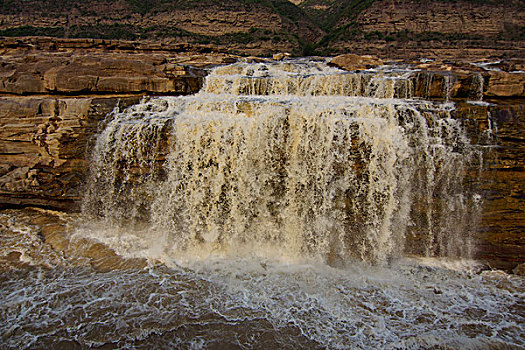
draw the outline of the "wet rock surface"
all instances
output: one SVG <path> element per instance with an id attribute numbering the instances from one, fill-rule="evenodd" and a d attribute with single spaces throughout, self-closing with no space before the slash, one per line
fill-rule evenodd
<path id="1" fill-rule="evenodd" d="M 129 96 L 94 98 L 93 97 L 71 98 L 39 97 L 0 97 L 0 151 L 1 155 L 0 200 L 3 206 L 37 205 L 47 207 L 71 210 L 77 210 L 82 193 L 82 188 L 89 166 L 86 162 L 86 151 L 90 140 L 97 131 L 97 125 L 117 106 L 125 107 L 139 101 L 141 97 Z"/>
<path id="2" fill-rule="evenodd" d="M 382 60 L 376 57 L 370 56 L 361 56 L 354 54 L 345 54 L 334 57 L 330 62 L 330 64 L 349 71 L 362 70 L 379 66 L 383 64 Z"/>
<path id="3" fill-rule="evenodd" d="M 2 233 L 0 240 L 0 272 L 12 268 L 35 266 L 47 268 L 70 264 L 77 267 L 89 266 L 100 272 L 131 269 L 142 269 L 146 264 L 145 259 L 126 259 L 116 254 L 113 250 L 98 242 L 87 238 L 79 238 L 74 236 L 74 231 L 80 216 L 73 214 L 69 214 L 59 211 L 48 210 L 36 207 L 28 207 L 23 209 L 8 209 L 0 211 L 0 229 Z"/>

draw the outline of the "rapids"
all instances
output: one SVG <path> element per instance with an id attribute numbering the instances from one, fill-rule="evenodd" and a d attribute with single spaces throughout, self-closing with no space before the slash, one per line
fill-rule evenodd
<path id="1" fill-rule="evenodd" d="M 33 209 L 0 212 L 0 332 L 2 348 L 123 349 L 178 348 L 186 349 L 517 349 L 525 347 L 525 279 L 486 269 L 469 259 L 482 199 L 465 176 L 482 163 L 477 146 L 471 144 L 459 120 L 452 118 L 454 104 L 448 101 L 428 101 L 414 98 L 410 72 L 394 69 L 360 73 L 344 72 L 318 61 L 288 61 L 276 63 L 242 63 L 216 68 L 209 74 L 201 92 L 193 96 L 148 98 L 126 110 L 115 109 L 100 126 L 90 160 L 92 167 L 80 216 Z"/>

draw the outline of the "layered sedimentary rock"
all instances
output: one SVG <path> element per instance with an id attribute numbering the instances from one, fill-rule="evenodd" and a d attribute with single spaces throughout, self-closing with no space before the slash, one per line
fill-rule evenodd
<path id="1" fill-rule="evenodd" d="M 494 129 L 494 148 L 486 154 L 489 163 L 481 174 L 485 190 L 485 204 L 482 219 L 480 240 L 484 246 L 479 256 L 489 261 L 493 260 L 497 266 L 502 261 L 506 261 L 506 268 L 511 268 L 523 260 L 525 253 L 525 195 L 524 191 L 525 175 L 525 113 L 525 102 L 521 101 L 507 101 L 488 108 Z"/>
<path id="2" fill-rule="evenodd" d="M 1 97 L 0 102 L 0 155 L 0 200 L 3 205 L 35 205 L 65 209 L 76 209 L 82 196 L 82 186 L 89 166 L 86 162 L 86 148 L 90 139 L 96 132 L 98 123 L 104 120 L 105 116 L 117 106 L 123 107 L 139 101 L 140 97 L 94 97 L 72 98 L 38 97 Z"/>
<path id="3" fill-rule="evenodd" d="M 252 1 L 230 0 L 222 2 L 204 1 L 176 1 L 154 0 L 146 2 L 122 0 L 110 3 L 98 0 L 58 4 L 52 1 L 31 1 L 0 1 L 0 36 L 46 36 L 64 38 L 90 38 L 150 41 L 158 46 L 177 46 L 189 43 L 202 44 L 231 52 L 269 56 L 281 50 L 299 55 L 311 55 L 316 50 L 325 54 L 348 52 L 404 58 L 431 57 L 523 57 L 525 52 L 523 29 L 525 25 L 525 14 L 521 0 L 502 1 L 442 0 L 425 1 L 409 0 L 315 0 L 301 1 L 271 0 Z"/>
<path id="4" fill-rule="evenodd" d="M 406 0 L 383 0 L 374 2 L 370 7 L 361 13 L 357 22 L 364 31 L 374 31 L 393 32 L 401 30 L 407 30 L 415 32 L 466 33 L 471 34 L 475 33 L 486 36 L 494 36 L 505 30 L 506 26 L 521 24 L 525 24 L 525 12 L 515 11 L 524 4 L 520 1 L 511 0 L 502 2 L 496 1 L 428 1 Z M 340 25 L 345 23 L 343 18 Z"/>
<path id="5" fill-rule="evenodd" d="M 315 42 L 325 33 L 309 20 L 300 9 L 286 0 L 258 1 L 248 1 L 231 0 L 219 2 L 210 0 L 202 1 L 175 1 L 155 0 L 146 2 L 121 0 L 112 2 L 94 0 L 56 4 L 55 1 L 0 2 L 0 35 L 13 36 L 29 35 L 68 38 L 92 38 L 138 40 L 150 40 L 157 43 L 166 42 L 179 44 L 190 43 L 212 43 L 217 47 L 225 48 L 231 52 L 270 53 L 274 50 L 301 52 L 302 41 Z"/>
<path id="6" fill-rule="evenodd" d="M 522 70 L 524 61 L 518 60 L 484 62 L 475 65 L 461 62 L 447 63 L 436 61 L 417 65 L 420 70 L 408 77 L 409 97 L 454 101 L 455 106 L 454 117 L 461 120 L 468 133 L 470 140 L 479 147 L 482 162 L 480 168 L 472 169 L 469 180 L 477 188 L 483 199 L 483 210 L 477 238 L 476 256 L 494 267 L 512 270 L 525 257 L 525 212 L 525 198 L 523 184 L 525 180 L 525 101 L 525 74 Z M 374 57 L 362 57 L 354 55 L 343 55 L 333 59 L 332 64 L 351 71 L 360 71 L 376 67 L 378 63 Z"/>
<path id="7" fill-rule="evenodd" d="M 525 15 L 522 1 L 476 1 L 464 0 L 452 1 L 436 0 L 432 1 L 398 0 L 357 1 L 347 0 L 340 5 L 342 9 L 349 6 L 356 10 L 334 12 L 334 2 L 327 0 L 306 1 L 300 5 L 308 12 L 321 17 L 326 24 L 336 29 L 337 34 L 329 39 L 330 52 L 353 52 L 359 54 L 371 54 L 389 57 L 408 58 L 442 58 L 523 57 L 525 51 L 525 42 L 523 36 L 523 29 L 525 25 Z"/>
<path id="8" fill-rule="evenodd" d="M 183 95 L 197 92 L 201 88 L 205 70 L 181 63 L 180 61 L 192 61 L 195 65 L 222 62 L 226 56 L 201 56 L 197 58 L 191 55 L 170 56 L 150 54 L 119 54 L 46 52 L 22 53 L 18 52 L 0 57 L 0 168 L 0 206 L 35 205 L 72 210 L 78 209 L 82 193 L 82 186 L 89 167 L 86 161 L 88 145 L 99 125 L 114 108 L 122 108 L 138 102 L 143 94 L 164 94 Z"/>
<path id="9" fill-rule="evenodd" d="M 167 57 L 160 55 L 59 55 L 30 55 L 4 56 L 0 58 L 0 93 L 21 95 L 42 94 L 80 94 L 130 93 L 171 94 L 185 94 L 197 92 L 200 88 L 203 72 L 193 68 L 168 62 Z"/>
<path id="10" fill-rule="evenodd" d="M 467 103 L 457 102 L 456 117 L 462 119 L 471 140 L 479 145 L 482 151 L 483 163 L 480 169 L 472 169 L 470 176 L 470 181 L 474 182 L 477 189 L 483 199 L 483 208 L 477 236 L 477 246 L 476 257 L 486 262 L 492 267 L 502 268 L 510 270 L 523 260 L 525 253 L 525 212 L 525 200 L 523 184 L 525 179 L 525 161 L 523 157 L 525 150 L 525 104 L 522 98 L 510 100 L 488 100 L 491 104 L 483 105 L 474 105 Z"/>

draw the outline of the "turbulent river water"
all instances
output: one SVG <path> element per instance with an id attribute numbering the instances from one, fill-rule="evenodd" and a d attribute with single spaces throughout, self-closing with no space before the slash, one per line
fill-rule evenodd
<path id="1" fill-rule="evenodd" d="M 0 320 L 2 348 L 56 348 L 149 349 L 154 348 L 233 349 L 329 348 L 340 349 L 513 349 L 524 348 L 525 282 L 522 277 L 482 269 L 471 259 L 473 238 L 482 200 L 465 175 L 481 164 L 481 155 L 463 131 L 461 122 L 451 117 L 455 105 L 447 101 L 433 102 L 415 98 L 409 72 L 392 69 L 361 73 L 344 72 L 320 62 L 294 61 L 275 63 L 242 63 L 216 68 L 207 76 L 203 90 L 194 96 L 149 98 L 126 110 L 115 109 L 101 125 L 89 160 L 92 165 L 81 216 L 34 209 L 30 212 L 5 211 L 0 214 Z"/>

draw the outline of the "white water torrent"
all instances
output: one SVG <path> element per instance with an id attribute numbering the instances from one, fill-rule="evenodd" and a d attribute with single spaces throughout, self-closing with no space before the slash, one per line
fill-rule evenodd
<path id="1" fill-rule="evenodd" d="M 343 72 L 320 63 L 238 64 L 215 69 L 207 78 L 203 91 L 194 96 L 151 98 L 127 110 L 115 112 L 96 142 L 92 176 L 84 212 L 104 216 L 109 222 L 146 224 L 147 241 L 156 246 L 147 249 L 174 258 L 185 252 L 219 254 L 246 251 L 258 255 L 277 254 L 292 258 L 315 258 L 330 264 L 343 264 L 355 260 L 382 263 L 403 253 L 407 236 L 413 237 L 409 251 L 427 255 L 467 257 L 475 202 L 473 193 L 466 191 L 463 181 L 473 152 L 459 122 L 449 116 L 453 105 L 411 100 L 391 99 L 400 91 L 410 91 L 408 81 L 397 75 L 377 76 Z"/>
<path id="2" fill-rule="evenodd" d="M 452 118 L 454 104 L 410 99 L 413 87 L 405 72 L 347 73 L 318 62 L 292 61 L 279 63 L 237 64 L 213 69 L 202 91 L 195 96 L 149 98 L 127 110 L 116 110 L 106 119 L 94 144 L 91 175 L 80 220 L 64 217 L 72 236 L 62 242 L 56 232 L 50 238 L 63 252 L 56 252 L 42 238 L 39 229 L 14 212 L 0 214 L 0 256 L 22 256 L 27 269 L 13 269 L 0 259 L 0 348 L 119 349 L 522 349 L 525 345 L 523 326 L 525 322 L 525 279 L 498 271 L 482 271 L 469 259 L 471 235 L 474 231 L 481 199 L 469 185 L 468 176 L 478 155 L 466 136 L 460 121 Z"/>

